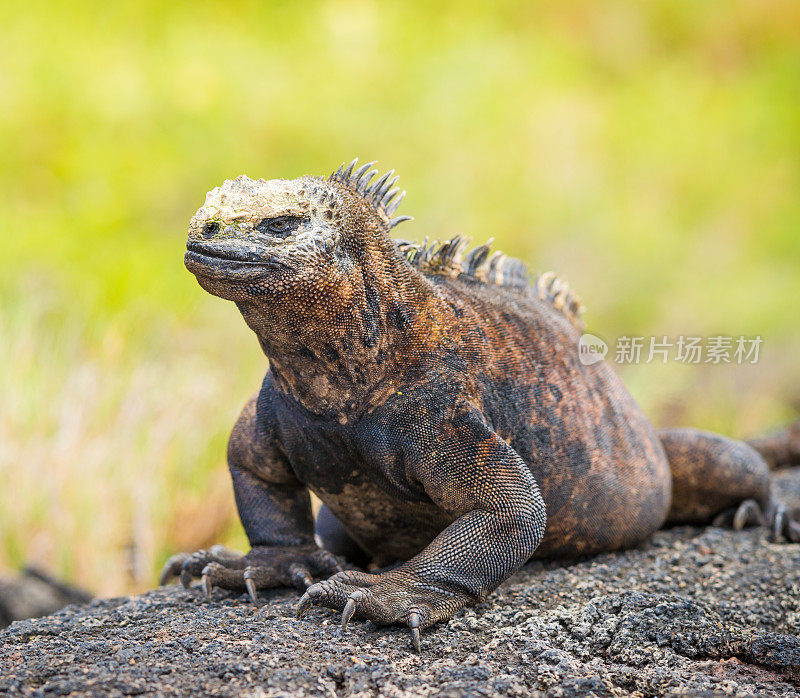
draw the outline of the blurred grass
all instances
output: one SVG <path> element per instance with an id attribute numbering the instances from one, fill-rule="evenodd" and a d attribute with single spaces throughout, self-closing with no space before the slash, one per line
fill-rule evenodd
<path id="1" fill-rule="evenodd" d="M 789 416 L 800 389 L 800 8 L 796 0 L 607 2 L 341 2 L 61 3 L 8 1 L 0 7 L 0 111 L 2 235 L 0 270 L 0 568 L 34 560 L 102 594 L 145 588 L 167 553 L 220 540 L 243 546 L 224 463 L 224 441 L 241 405 L 257 387 L 266 363 L 233 306 L 205 295 L 181 266 L 184 229 L 207 189 L 238 173 L 267 177 L 324 174 L 355 154 L 398 169 L 409 194 L 403 210 L 416 216 L 402 236 L 469 234 L 568 278 L 587 302 L 589 328 L 612 343 L 619 335 L 763 335 L 762 361 L 756 366 L 637 366 L 623 370 L 635 395 L 659 424 L 684 422 L 737 434 L 752 433 Z"/>

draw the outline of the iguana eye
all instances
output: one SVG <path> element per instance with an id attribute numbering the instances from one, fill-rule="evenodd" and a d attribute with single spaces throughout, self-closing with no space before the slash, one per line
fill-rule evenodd
<path id="1" fill-rule="evenodd" d="M 205 238 L 210 238 L 216 235 L 220 231 L 220 226 L 218 222 L 207 222 L 203 227 L 202 233 Z"/>
<path id="2" fill-rule="evenodd" d="M 265 218 L 257 225 L 255 229 L 264 233 L 283 237 L 287 236 L 296 230 L 304 220 L 300 217 L 296 216 L 278 216 L 280 217 Z"/>

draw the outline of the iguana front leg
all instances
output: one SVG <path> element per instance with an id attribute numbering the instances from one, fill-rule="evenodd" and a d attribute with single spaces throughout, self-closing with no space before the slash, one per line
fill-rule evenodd
<path id="1" fill-rule="evenodd" d="M 313 521 L 308 490 L 295 476 L 277 442 L 271 418 L 271 393 L 268 385 L 258 398 L 250 401 L 243 411 L 229 439 L 228 458 L 238 512 L 252 549 L 246 555 L 218 546 L 192 553 L 180 553 L 167 560 L 159 584 L 165 584 L 177 575 L 186 587 L 198 576 L 207 595 L 213 587 L 247 590 L 252 601 L 257 604 L 258 589 L 283 586 L 295 586 L 304 590 L 313 584 L 315 578 L 325 577 L 344 568 L 340 558 L 318 547 L 314 541 Z"/>
<path id="2" fill-rule="evenodd" d="M 342 610 L 342 628 L 346 627 L 351 617 L 365 618 L 379 624 L 406 623 L 411 629 L 414 648 L 420 650 L 420 629 L 449 618 L 462 607 L 480 602 L 505 579 L 529 559 L 543 537 L 546 519 L 545 506 L 534 478 L 527 466 L 513 449 L 489 428 L 477 412 L 462 412 L 441 429 L 421 460 L 413 466 L 411 476 L 420 483 L 431 500 L 446 511 L 458 517 L 423 550 L 409 561 L 390 571 L 374 575 L 356 571 L 340 572 L 329 579 L 309 587 L 297 606 L 298 617 L 314 604 Z"/>

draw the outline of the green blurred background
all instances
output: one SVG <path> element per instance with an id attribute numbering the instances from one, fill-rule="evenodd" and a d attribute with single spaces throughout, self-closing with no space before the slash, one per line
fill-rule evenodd
<path id="1" fill-rule="evenodd" d="M 234 306 L 206 295 L 181 265 L 185 228 L 208 189 L 239 173 L 268 178 L 327 173 L 355 155 L 398 170 L 409 193 L 400 211 L 417 217 L 400 229 L 402 237 L 447 236 L 466 231 L 478 242 L 492 236 L 500 247 L 540 269 L 558 269 L 585 299 L 589 329 L 612 343 L 618 335 L 762 335 L 761 359 L 757 365 L 643 365 L 621 368 L 631 389 L 658 425 L 686 423 L 743 436 L 791 418 L 800 388 L 800 9 L 798 0 L 597 2 L 378 2 L 359 0 L 320 2 L 64 3 L 6 0 L 0 8 L 0 202 L 0 569 L 34 561 L 103 595 L 147 588 L 168 553 L 221 541 L 244 548 L 224 461 L 225 440 L 241 406 L 258 385 L 267 364 Z"/>

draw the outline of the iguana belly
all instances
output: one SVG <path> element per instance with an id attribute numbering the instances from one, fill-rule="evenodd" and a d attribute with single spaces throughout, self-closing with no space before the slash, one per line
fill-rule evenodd
<path id="1" fill-rule="evenodd" d="M 416 502 L 394 497 L 369 483 L 346 484 L 339 492 L 333 493 L 317 488 L 311 489 L 329 508 L 363 550 L 371 556 L 375 564 L 382 566 L 410 559 L 424 548 L 445 528 L 452 522 L 453 518 L 432 503 Z"/>
<path id="2" fill-rule="evenodd" d="M 368 440 L 367 447 L 348 436 L 347 431 L 338 424 L 322 422 L 304 430 L 288 419 L 283 422 L 283 436 L 286 452 L 295 474 L 331 511 L 354 541 L 380 566 L 408 560 L 422 550 L 445 528 L 452 522 L 453 518 L 405 481 L 404 468 L 395 453 L 378 453 L 380 447 Z"/>

